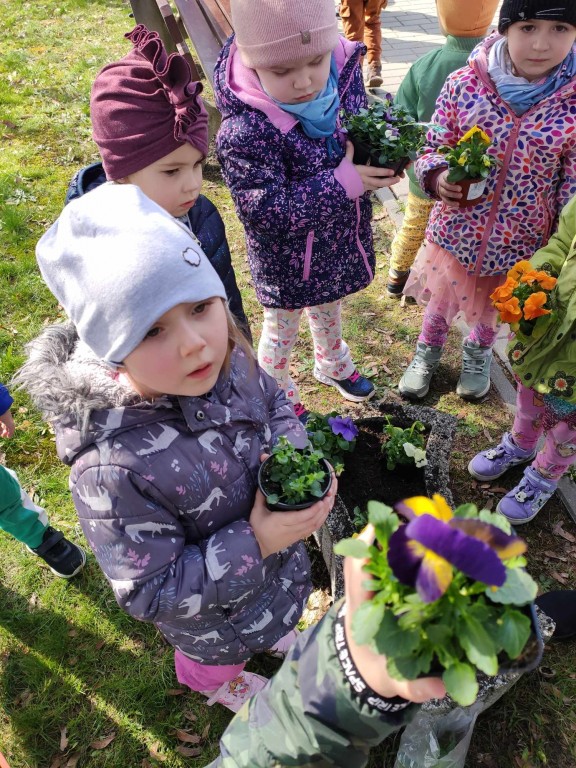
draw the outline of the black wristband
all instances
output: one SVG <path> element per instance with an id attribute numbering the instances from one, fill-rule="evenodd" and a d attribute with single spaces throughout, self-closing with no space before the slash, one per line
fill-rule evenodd
<path id="1" fill-rule="evenodd" d="M 352 690 L 353 697 L 359 699 L 360 704 L 366 704 L 371 708 L 386 714 L 392 714 L 397 713 L 412 705 L 412 702 L 398 696 L 391 698 L 384 698 L 377 693 L 368 685 L 359 672 L 350 653 L 346 638 L 344 618 L 346 614 L 346 605 L 344 601 L 338 611 L 334 627 L 334 636 L 336 649 L 342 670 Z"/>

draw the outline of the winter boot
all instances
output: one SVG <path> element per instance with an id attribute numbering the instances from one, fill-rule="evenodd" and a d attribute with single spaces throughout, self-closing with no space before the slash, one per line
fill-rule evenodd
<path id="1" fill-rule="evenodd" d="M 365 86 L 369 88 L 373 88 L 381 86 L 383 82 L 382 73 L 382 68 L 380 64 L 375 63 L 367 64 L 365 78 Z"/>
<path id="2" fill-rule="evenodd" d="M 534 519 L 541 509 L 553 494 L 557 487 L 557 482 L 546 479 L 530 466 L 525 469 L 523 477 L 518 485 L 501 499 L 495 510 L 507 518 L 514 526 L 527 523 Z"/>
<path id="3" fill-rule="evenodd" d="M 476 343 L 467 339 L 463 344 L 462 363 L 462 372 L 456 390 L 457 394 L 464 399 L 476 400 L 481 398 L 486 395 L 490 387 L 490 368 L 492 356 L 492 349 L 480 346 Z"/>
<path id="4" fill-rule="evenodd" d="M 482 481 L 490 481 L 498 478 L 513 466 L 532 461 L 536 454 L 536 448 L 529 450 L 522 449 L 516 445 L 511 434 L 507 432 L 503 436 L 501 441 L 496 447 L 485 450 L 479 453 L 469 462 L 468 469 L 469 473 L 475 478 Z"/>
<path id="5" fill-rule="evenodd" d="M 438 366 L 441 356 L 443 348 L 438 346 L 429 346 L 424 343 L 419 341 L 417 344 L 416 353 L 412 361 L 406 370 L 399 383 L 398 387 L 401 394 L 409 398 L 416 399 L 421 399 L 427 394 L 433 374 Z"/>

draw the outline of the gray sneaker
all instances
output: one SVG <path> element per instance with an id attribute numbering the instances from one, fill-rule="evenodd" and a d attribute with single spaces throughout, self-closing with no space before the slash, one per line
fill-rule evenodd
<path id="1" fill-rule="evenodd" d="M 428 392 L 431 380 L 434 373 L 439 364 L 443 348 L 438 346 L 429 346 L 422 342 L 417 342 L 416 353 L 412 361 L 406 370 L 399 383 L 398 388 L 401 394 L 409 398 L 420 399 L 424 397 Z"/>
<path id="2" fill-rule="evenodd" d="M 467 340 L 463 343 L 462 364 L 462 372 L 457 385 L 456 391 L 459 396 L 465 399 L 476 400 L 481 398 L 489 392 L 490 384 L 490 368 L 492 357 L 492 349 L 479 346 L 477 343 Z"/>

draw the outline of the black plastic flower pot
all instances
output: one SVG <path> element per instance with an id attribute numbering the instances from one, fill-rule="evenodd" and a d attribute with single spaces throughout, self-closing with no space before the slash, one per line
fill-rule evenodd
<path id="1" fill-rule="evenodd" d="M 329 463 L 324 459 L 321 460 L 326 476 L 321 486 L 322 496 L 311 496 L 306 500 L 299 503 L 287 503 L 279 501 L 275 503 L 268 502 L 268 497 L 272 494 L 282 495 L 278 484 L 271 480 L 269 476 L 269 470 L 273 460 L 273 456 L 269 456 L 260 466 L 257 480 L 259 488 L 265 497 L 267 507 L 272 511 L 285 511 L 287 512 L 307 509 L 326 496 L 332 484 L 332 472 Z"/>
<path id="2" fill-rule="evenodd" d="M 395 175 L 402 173 L 410 163 L 410 158 L 407 157 L 385 162 L 380 162 L 379 157 L 380 153 L 369 145 L 349 135 L 350 140 L 354 146 L 354 150 L 353 163 L 361 165 L 369 165 L 375 167 L 392 169 Z"/>

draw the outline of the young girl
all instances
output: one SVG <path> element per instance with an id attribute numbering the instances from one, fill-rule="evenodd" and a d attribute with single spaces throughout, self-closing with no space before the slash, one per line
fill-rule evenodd
<path id="1" fill-rule="evenodd" d="M 367 286 L 373 278 L 375 261 L 370 222 L 371 210 L 368 191 L 399 181 L 389 170 L 351 164 L 353 152 L 339 128 L 339 109 L 354 113 L 367 104 L 359 62 L 364 45 L 347 41 L 338 34 L 333 0 L 271 0 L 264 5 L 250 0 L 232 0 L 231 7 L 235 35 L 227 42 L 216 65 L 214 85 L 217 105 L 223 117 L 217 140 L 217 152 L 239 216 L 245 228 L 249 263 L 258 299 L 264 308 L 264 324 L 257 356 L 262 367 L 277 380 L 304 419 L 305 410 L 289 370 L 292 349 L 297 339 L 300 316 L 306 310 L 314 346 L 315 361 L 314 376 L 323 383 L 337 388 L 344 397 L 357 403 L 374 395 L 374 386 L 358 373 L 342 335 L 340 299 Z"/>
<path id="2" fill-rule="evenodd" d="M 208 152 L 208 117 L 200 96 L 202 84 L 193 81 L 188 63 L 181 55 L 175 53 L 168 56 L 157 33 L 148 31 L 144 25 L 139 25 L 125 36 L 133 45 L 133 50 L 121 59 L 106 65 L 96 77 L 91 94 L 91 119 L 94 139 L 102 156 L 102 163 L 95 163 L 77 172 L 70 185 L 66 202 L 82 195 L 108 180 L 136 184 L 151 199 L 191 229 L 198 238 L 204 252 L 216 270 L 225 287 L 230 308 L 237 322 L 247 337 L 251 340 L 249 325 L 245 314 L 232 263 L 223 221 L 213 203 L 200 193 L 202 184 L 202 164 Z"/>
<path id="3" fill-rule="evenodd" d="M 59 457 L 71 466 L 70 487 L 85 535 L 122 608 L 138 619 L 153 622 L 176 651 L 176 668 L 179 681 L 234 710 L 265 683 L 262 677 L 241 671 L 253 653 L 267 649 L 280 653 L 289 646 L 311 586 L 309 563 L 302 540 L 321 525 L 334 501 L 334 492 L 308 510 L 286 513 L 268 512 L 255 482 L 262 454 L 283 434 L 299 447 L 307 443 L 305 432 L 275 381 L 257 369 L 251 350 L 227 311 L 224 287 L 190 231 L 144 195 L 137 186 L 107 183 L 68 205 L 37 246 L 37 258 L 44 278 L 73 323 L 49 328 L 32 344 L 29 360 L 17 378 L 54 426 Z"/>
<path id="4" fill-rule="evenodd" d="M 439 97 L 433 120 L 441 130 L 432 129 L 428 135 L 429 146 L 415 165 L 421 187 L 439 202 L 433 207 L 426 235 L 428 241 L 417 258 L 404 291 L 427 305 L 415 356 L 399 383 L 400 392 L 410 398 L 424 398 L 440 359 L 451 322 L 460 314 L 473 329 L 464 341 L 462 371 L 456 391 L 462 398 L 481 399 L 489 390 L 492 347 L 496 336 L 497 314 L 488 298 L 515 262 L 528 258 L 548 240 L 556 225 L 559 212 L 576 191 L 576 3 L 565 0 L 505 0 L 500 11 L 499 31 L 475 48 L 466 67 L 449 76 Z M 452 144 L 477 124 L 494 142 L 490 150 L 499 161 L 488 177 L 486 198 L 475 207 L 459 208 L 460 185 L 448 183 L 445 157 L 436 150 L 440 144 Z"/>
<path id="5" fill-rule="evenodd" d="M 555 290 L 557 318 L 547 328 L 544 335 L 526 344 L 513 337 L 508 348 L 508 357 L 518 379 L 516 413 L 511 432 L 505 434 L 497 447 L 480 453 L 470 461 L 469 470 L 474 477 L 483 481 L 490 481 L 499 477 L 511 467 L 523 463 L 529 463 L 519 484 L 501 499 L 497 509 L 515 525 L 526 523 L 533 519 L 555 491 L 558 481 L 576 460 L 576 197 L 562 211 L 557 233 L 529 260 L 535 269 L 544 268 L 559 275 Z M 536 447 L 542 432 L 546 435 L 543 446 L 537 454 Z"/>

